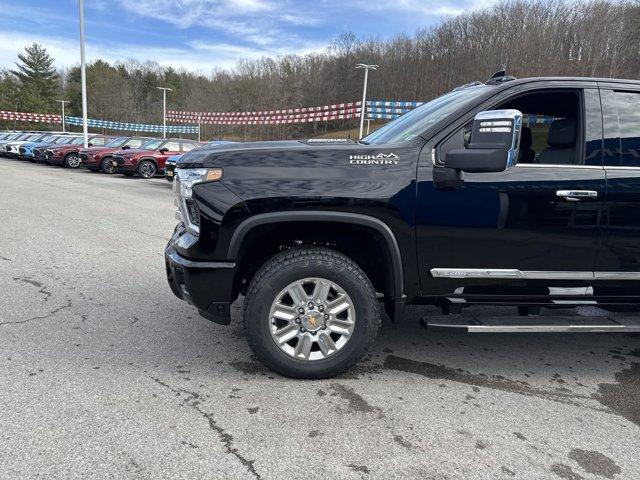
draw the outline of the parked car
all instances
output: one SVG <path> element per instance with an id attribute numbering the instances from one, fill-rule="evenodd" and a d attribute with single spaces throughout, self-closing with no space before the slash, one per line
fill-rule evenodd
<path id="1" fill-rule="evenodd" d="M 168 157 L 189 151 L 203 145 L 196 141 L 181 139 L 156 139 L 148 142 L 138 149 L 133 149 L 118 153 L 113 155 L 113 164 L 117 173 L 121 173 L 128 176 L 138 175 L 143 178 L 151 178 L 164 171 L 165 163 Z"/>
<path id="2" fill-rule="evenodd" d="M 177 161 L 181 158 L 183 154 L 180 154 L 169 157 L 166 161 L 164 171 L 166 180 L 172 183 L 174 176 L 174 172 L 176 165 Z M 219 146 L 237 143 L 232 141 L 223 141 L 219 140 L 217 141 L 213 141 L 207 142 L 204 146 L 214 147 Z"/>
<path id="3" fill-rule="evenodd" d="M 280 374 L 298 378 L 332 377 L 357 362 L 373 344 L 380 324 L 379 310 L 383 307 L 393 322 L 401 321 L 405 304 L 437 306 L 444 315 L 422 319 L 425 328 L 472 332 L 640 332 L 640 322 L 636 317 L 620 323 L 606 317 L 582 318 L 571 315 L 535 319 L 540 307 L 567 308 L 590 304 L 605 309 L 640 308 L 640 222 L 640 81 L 584 78 L 513 78 L 501 72 L 485 83 L 464 85 L 399 117 L 359 141 L 250 143 L 190 152 L 183 157 L 173 184 L 180 222 L 165 250 L 167 279 L 175 295 L 195 306 L 204 317 L 226 325 L 230 320 L 230 303 L 244 294 L 243 321 L 249 344 L 258 359 Z M 497 322 L 495 309 L 484 316 L 446 316 L 476 304 L 491 304 L 513 313 Z"/>
<path id="4" fill-rule="evenodd" d="M 17 140 L 9 142 L 4 145 L 4 156 L 11 158 L 19 158 L 20 154 L 19 148 L 23 145 L 29 143 L 44 141 L 48 137 L 50 137 L 50 135 L 46 133 L 40 133 L 36 134 L 32 134 L 21 140 Z"/>
<path id="5" fill-rule="evenodd" d="M 53 143 L 57 140 L 61 138 L 68 138 L 68 135 L 56 134 L 49 134 L 43 138 L 38 141 L 32 142 L 24 142 L 19 145 L 18 152 L 18 158 L 25 160 L 29 160 L 33 161 L 33 149 L 39 146 L 43 146 L 48 145 Z"/>
<path id="6" fill-rule="evenodd" d="M 73 142 L 83 143 L 82 136 L 74 135 L 60 135 L 52 141 L 45 142 L 37 144 L 31 147 L 31 157 L 26 150 L 24 154 L 25 158 L 33 162 L 47 163 L 46 156 L 46 152 L 48 148 L 57 148 L 63 145 L 67 145 Z"/>
<path id="7" fill-rule="evenodd" d="M 70 168 L 76 168 L 80 167 L 81 163 L 79 152 L 84 142 L 83 136 L 80 136 L 69 143 L 62 145 L 46 149 L 46 163 L 56 165 L 61 165 Z M 90 135 L 88 139 L 88 145 L 99 147 L 106 145 L 112 138 L 107 136 L 99 135 Z"/>
<path id="8" fill-rule="evenodd" d="M 80 158 L 84 167 L 94 172 L 114 173 L 113 158 L 113 154 L 123 150 L 140 148 L 143 144 L 153 139 L 149 137 L 118 137 L 113 139 L 103 147 L 92 147 L 80 150 Z"/>
<path id="9" fill-rule="evenodd" d="M 0 140 L 0 156 L 6 156 L 6 145 L 15 141 L 19 141 L 24 140 L 28 137 L 32 135 L 32 133 L 16 133 L 8 136 L 4 139 Z"/>

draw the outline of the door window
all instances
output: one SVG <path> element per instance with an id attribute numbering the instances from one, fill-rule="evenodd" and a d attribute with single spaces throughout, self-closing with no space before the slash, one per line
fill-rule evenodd
<path id="1" fill-rule="evenodd" d="M 560 165 L 601 164 L 600 158 L 585 157 L 580 141 L 582 124 L 581 119 L 580 96 L 578 91 L 567 90 L 565 91 L 541 91 L 522 95 L 501 104 L 491 107 L 490 110 L 505 109 L 517 109 L 523 113 L 523 123 L 518 163 L 523 164 Z M 450 149 L 467 148 L 473 120 L 471 119 L 468 123 L 443 142 L 437 152 L 438 162 L 442 164 L 445 155 Z"/>
<path id="2" fill-rule="evenodd" d="M 620 142 L 620 153 L 622 166 L 636 167 L 640 167 L 640 93 L 628 92 L 620 92 L 616 91 L 614 94 L 618 115 Z"/>
<path id="3" fill-rule="evenodd" d="M 182 142 L 182 150 L 183 152 L 187 152 L 197 147 L 197 145 L 193 143 L 189 142 Z"/>
<path id="4" fill-rule="evenodd" d="M 169 151 L 174 152 L 180 151 L 180 147 L 179 142 L 175 141 L 170 141 L 161 146 L 166 149 Z"/>

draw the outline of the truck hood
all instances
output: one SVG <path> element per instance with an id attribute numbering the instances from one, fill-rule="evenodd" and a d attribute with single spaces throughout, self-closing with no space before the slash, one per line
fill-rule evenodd
<path id="1" fill-rule="evenodd" d="M 330 140 L 282 141 L 252 142 L 212 146 L 204 146 L 186 153 L 179 160 L 179 165 L 184 168 L 204 166 L 208 167 L 241 166 L 248 166 L 252 164 L 264 166 L 275 163 L 279 166 L 296 167 L 308 167 L 310 162 L 322 158 L 349 159 L 350 155 L 355 155 L 361 152 L 365 154 L 370 151 L 387 151 L 386 147 L 364 145 L 351 140 Z"/>

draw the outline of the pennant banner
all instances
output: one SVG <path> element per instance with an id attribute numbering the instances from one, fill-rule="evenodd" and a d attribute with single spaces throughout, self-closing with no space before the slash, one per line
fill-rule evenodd
<path id="1" fill-rule="evenodd" d="M 116 122 L 94 119 L 88 119 L 87 122 L 88 127 L 128 131 L 161 133 L 163 130 L 163 125 Z M 61 124 L 61 115 L 30 113 L 10 111 L 0 111 L 0 120 L 16 121 L 34 123 Z M 169 133 L 177 133 L 194 134 L 198 133 L 198 125 L 193 125 L 189 126 L 183 125 L 168 125 L 165 130 Z M 65 124 L 79 126 L 83 124 L 83 120 L 81 117 L 65 116 Z"/>

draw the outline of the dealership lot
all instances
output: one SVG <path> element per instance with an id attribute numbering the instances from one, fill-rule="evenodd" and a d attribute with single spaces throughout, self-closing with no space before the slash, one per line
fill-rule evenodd
<path id="1" fill-rule="evenodd" d="M 163 248 L 175 224 L 170 186 L 164 179 L 146 180 L 97 174 L 0 159 L 0 211 L 2 215 L 0 266 L 0 478 L 424 478 L 623 479 L 640 478 L 640 338 L 627 335 L 460 335 L 428 332 L 418 326 L 420 311 L 411 308 L 403 326 L 384 324 L 373 352 L 355 368 L 340 377 L 324 381 L 295 381 L 276 376 L 254 361 L 240 330 L 240 307 L 236 305 L 231 327 L 209 323 L 172 295 L 165 278 Z M 604 313 L 587 306 L 578 314 L 591 317 Z"/>

